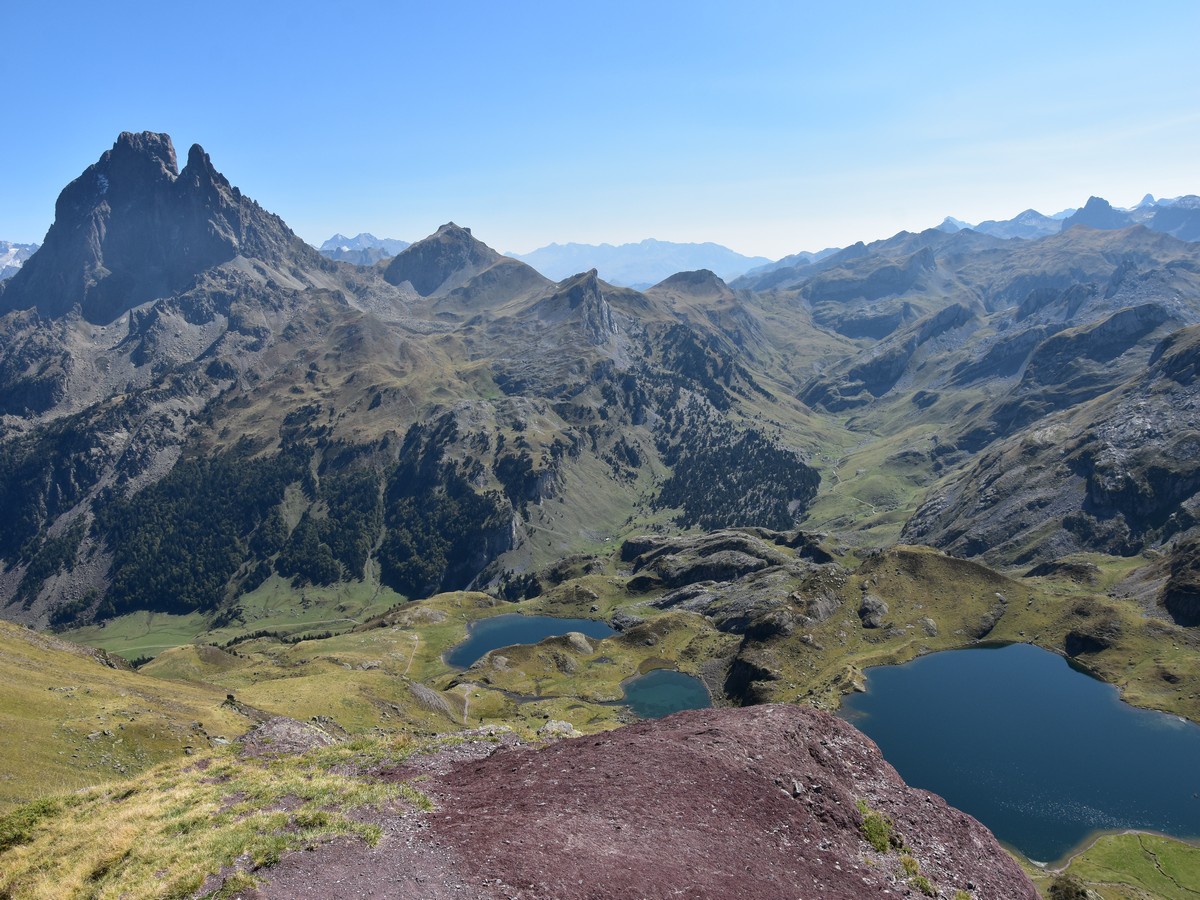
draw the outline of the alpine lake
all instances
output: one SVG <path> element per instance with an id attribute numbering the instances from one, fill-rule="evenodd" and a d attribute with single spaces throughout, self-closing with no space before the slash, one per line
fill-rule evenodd
<path id="1" fill-rule="evenodd" d="M 1133 707 L 1121 701 L 1115 688 L 1084 673 L 1063 657 L 1028 644 L 938 652 L 902 665 L 871 668 L 866 673 L 866 691 L 845 699 L 841 715 L 873 739 L 907 783 L 936 793 L 987 825 L 1000 840 L 1039 864 L 1059 861 L 1100 832 L 1140 830 L 1194 841 L 1200 834 L 1200 726 L 1170 714 Z"/>
<path id="2" fill-rule="evenodd" d="M 1189 840 L 1200 839 L 1200 726 L 1175 716 L 1122 703 L 1115 688 L 1089 675 L 1059 655 L 1024 643 L 937 652 L 898 666 L 881 666 L 866 671 L 866 691 L 845 698 L 841 715 L 873 739 L 907 783 L 936 793 L 987 825 L 1000 840 L 1038 864 L 1059 862 L 1099 833 L 1132 830 L 1155 832 Z M 446 654 L 447 663 L 464 669 L 492 650 L 574 632 L 599 640 L 616 634 L 604 621 L 508 613 L 472 624 L 468 638 Z M 625 681 L 623 704 L 641 718 L 659 718 L 681 710 L 711 706 L 711 697 L 701 680 L 671 669 L 655 669 Z"/>
<path id="3" fill-rule="evenodd" d="M 601 639 L 615 635 L 615 631 L 604 622 L 588 619 L 564 618 L 540 615 L 504 614 L 473 623 L 467 639 L 450 650 L 445 656 L 447 663 L 458 668 L 467 668 L 490 651 L 518 644 L 533 644 L 547 638 L 577 632 L 594 639 Z M 641 718 L 660 718 L 681 710 L 711 707 L 711 698 L 703 683 L 695 677 L 671 669 L 655 669 L 624 682 L 625 699 L 619 703 L 628 707 Z"/>

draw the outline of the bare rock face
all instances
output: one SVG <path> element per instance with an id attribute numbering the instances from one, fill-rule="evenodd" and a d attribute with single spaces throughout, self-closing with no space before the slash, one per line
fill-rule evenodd
<path id="1" fill-rule="evenodd" d="M 670 538 L 644 537 L 630 538 L 622 548 L 622 558 L 633 562 L 634 573 L 642 573 L 647 586 L 656 582 L 673 589 L 704 581 L 723 582 L 735 580 L 752 572 L 788 563 L 790 558 L 755 535 L 739 530 L 722 530 L 701 535 Z"/>
<path id="2" fill-rule="evenodd" d="M 275 716 L 259 724 L 237 740 L 243 756 L 253 757 L 274 756 L 303 753 L 317 748 L 330 746 L 336 743 L 336 739 L 314 725 L 283 716 Z"/>
<path id="3" fill-rule="evenodd" d="M 430 833 L 479 896 L 534 898 L 689 897 L 787 898 L 854 898 L 917 895 L 894 848 L 880 853 L 864 840 L 860 803 L 890 820 L 896 846 L 907 846 L 925 878 L 946 897 L 965 889 L 975 900 L 1037 898 L 1033 885 L 985 827 L 934 795 L 907 787 L 870 740 L 836 717 L 800 706 L 770 705 L 750 708 L 699 710 L 538 748 L 511 748 L 452 768 L 434 788 L 440 808 L 429 816 Z"/>
<path id="4" fill-rule="evenodd" d="M 1145 369 L 1119 387 L 1091 401 L 1084 415 L 1078 413 L 1037 422 L 987 448 L 944 489 L 933 490 L 903 529 L 901 541 L 933 545 L 956 555 L 1025 564 L 1046 562 L 1085 550 L 1128 555 L 1159 545 L 1195 526 L 1200 517 L 1200 382 L 1196 360 L 1200 357 L 1200 325 L 1178 330 L 1156 344 Z M 1072 329 L 1073 340 L 1091 339 L 1111 326 L 1118 348 L 1126 337 L 1124 326 L 1142 332 L 1141 312 L 1157 317 L 1149 307 L 1122 311 L 1089 330 Z M 1182 593 L 1182 614 L 1167 608 L 1183 622 L 1191 619 Z M 1096 368 L 1116 365 L 1097 351 Z M 1108 345 L 1097 337 L 1096 348 Z"/>
<path id="5" fill-rule="evenodd" d="M 880 598 L 872 594 L 864 594 L 858 612 L 864 628 L 877 628 L 881 627 L 889 611 L 888 605 Z"/>
<path id="6" fill-rule="evenodd" d="M 1169 577 L 1160 594 L 1160 602 L 1177 623 L 1186 626 L 1200 625 L 1200 535 L 1191 533 L 1176 544 L 1170 558 Z"/>
<path id="7" fill-rule="evenodd" d="M 604 296 L 596 270 L 594 269 L 563 281 L 554 293 L 537 303 L 532 310 L 541 321 L 550 324 L 570 322 L 577 326 L 591 345 L 598 346 L 606 344 L 619 329 L 614 318 L 612 308 Z"/>

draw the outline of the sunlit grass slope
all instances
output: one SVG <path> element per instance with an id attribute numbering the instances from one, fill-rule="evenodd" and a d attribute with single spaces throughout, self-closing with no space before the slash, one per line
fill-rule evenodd
<path id="1" fill-rule="evenodd" d="M 185 747 L 206 748 L 214 738 L 232 739 L 253 724 L 224 703 L 225 694 L 215 687 L 164 681 L 105 664 L 101 653 L 0 621 L 0 768 L 0 810 L 54 791 L 65 791 L 113 780 L 183 754 Z"/>

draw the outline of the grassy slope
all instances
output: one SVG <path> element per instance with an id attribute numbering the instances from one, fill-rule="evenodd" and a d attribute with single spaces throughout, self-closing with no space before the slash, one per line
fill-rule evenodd
<path id="1" fill-rule="evenodd" d="M 823 475 L 819 494 L 800 524 L 809 530 L 832 532 L 849 545 L 861 547 L 885 547 L 894 544 L 907 521 L 942 475 L 936 472 L 932 453 L 945 435 L 961 428 L 971 409 L 985 397 L 978 391 L 959 390 L 923 409 L 913 401 L 914 392 L 897 393 L 866 409 L 825 417 L 827 421 L 836 421 L 841 428 L 836 442 L 826 441 L 813 461 Z"/>
<path id="2" fill-rule="evenodd" d="M 165 652 L 140 671 L 157 678 L 213 684 L 251 706 L 303 720 L 315 718 L 355 735 L 375 730 L 433 733 L 464 725 L 503 723 L 531 732 L 550 718 L 568 721 L 581 730 L 603 729 L 631 720 L 627 710 L 614 704 L 622 698 L 620 682 L 649 668 L 666 665 L 697 673 L 705 661 L 727 657 L 736 649 L 737 639 L 717 632 L 702 616 L 638 609 L 655 620 L 652 626 L 602 641 L 589 640 L 591 652 L 581 652 L 560 638 L 508 652 L 499 670 L 489 661 L 462 673 L 444 662 L 443 654 L 466 637 L 469 622 L 507 612 L 603 618 L 629 601 L 618 578 L 588 575 L 540 598 L 517 604 L 500 603 L 487 595 L 467 592 L 445 594 L 401 607 L 356 631 L 325 639 L 286 644 L 267 638 L 241 642 L 225 650 L 195 644 Z"/>
<path id="3" fill-rule="evenodd" d="M 1200 646 L 1186 630 L 1145 615 L 1140 603 L 1108 595 L 1140 562 L 1092 556 L 1078 560 L 1097 567 L 1090 584 L 1060 578 L 1017 579 L 925 548 L 900 547 L 878 553 L 857 551 L 862 563 L 853 571 L 819 570 L 795 586 L 805 596 L 832 593 L 841 603 L 828 622 L 803 624 L 793 634 L 758 643 L 719 633 L 704 617 L 680 612 L 663 613 L 644 604 L 655 595 L 630 594 L 614 561 L 608 562 L 602 574 L 581 575 L 520 604 L 505 604 L 483 594 L 455 593 L 395 607 L 385 615 L 336 637 L 285 644 L 273 639 L 244 640 L 225 649 L 191 644 L 164 652 L 142 670 L 142 679 L 211 684 L 210 697 L 233 693 L 241 703 L 360 735 L 376 731 L 432 734 L 479 723 L 509 723 L 528 736 L 551 718 L 566 720 L 584 732 L 613 727 L 630 716 L 617 704 L 622 680 L 658 665 L 709 674 L 735 653 L 775 671 L 779 677 L 767 686 L 771 699 L 836 708 L 842 694 L 858 687 L 866 666 L 901 662 L 923 653 L 969 645 L 980 632 L 983 617 L 1001 612 L 987 640 L 1029 641 L 1061 652 L 1067 631 L 1103 617 L 1118 625 L 1114 647 L 1078 660 L 1122 689 L 1127 700 L 1200 719 L 1200 701 L 1193 689 L 1199 674 Z M 622 607 L 648 619 L 647 625 L 622 636 L 581 646 L 563 638 L 494 655 L 464 673 L 447 667 L 441 654 L 465 637 L 469 621 L 509 611 L 609 618 Z M 1157 896 L 1152 878 L 1132 844 L 1104 851 L 1107 839 L 1078 858 L 1071 868 L 1109 897 Z M 883 629 L 864 629 L 856 616 L 859 599 L 868 592 L 884 598 L 890 607 Z M 1189 860 L 1185 845 L 1170 842 L 1158 857 Z M 260 608 L 280 614 L 297 606 L 264 598 Z M 1193 888 L 1187 868 L 1174 878 Z M 287 594 L 282 584 L 266 589 Z"/>
<path id="4" fill-rule="evenodd" d="M 1188 900 L 1200 894 L 1200 847 L 1157 835 L 1141 833 L 1105 834 L 1073 857 L 1062 872 L 1075 877 L 1104 900 Z M 1059 873 L 1047 872 L 1023 863 L 1045 897 L 1049 895 L 1049 890 Z"/>
<path id="5" fill-rule="evenodd" d="M 341 834 L 355 835 L 373 844 L 380 837 L 379 828 L 352 815 L 357 808 L 402 803 L 426 806 L 429 801 L 408 785 L 376 779 L 372 773 L 435 745 L 373 738 L 279 759 L 241 759 L 227 749 L 165 764 L 135 779 L 25 806 L 0 819 L 0 896 L 30 898 L 90 897 L 99 898 L 151 898 L 191 896 L 211 877 L 225 870 L 225 879 L 209 883 L 205 891 L 221 889 L 219 896 L 232 896 L 254 885 L 254 877 L 226 868 L 269 865 L 287 851 Z"/>
<path id="6" fill-rule="evenodd" d="M 224 705 L 225 694 L 214 687 L 168 682 L 103 665 L 86 649 L 0 621 L 0 733 L 7 736 L 0 744 L 0 810 L 52 792 L 66 791 L 123 777 L 169 758 L 181 756 L 185 747 L 207 748 L 212 737 L 234 738 L 253 723 Z"/>
<path id="7" fill-rule="evenodd" d="M 374 626 L 326 639 L 287 644 L 268 638 L 245 641 L 223 650 L 199 645 L 183 646 L 163 653 L 141 671 L 158 678 L 209 683 L 236 695 L 238 701 L 303 720 L 319 717 L 330 719 L 347 732 L 358 733 L 381 727 L 390 730 L 413 729 L 428 733 L 450 729 L 461 720 L 461 710 L 432 701 L 415 686 L 451 671 L 440 655 L 466 637 L 468 621 L 506 611 L 492 598 L 482 594 L 446 594 L 398 609 L 394 614 L 375 620 Z"/>

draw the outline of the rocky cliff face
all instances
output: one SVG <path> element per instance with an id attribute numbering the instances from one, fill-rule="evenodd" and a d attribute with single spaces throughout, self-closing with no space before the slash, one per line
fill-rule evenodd
<path id="1" fill-rule="evenodd" d="M 904 540 L 934 544 L 959 555 L 987 555 L 994 560 L 1033 563 L 1085 549 L 1132 555 L 1200 525 L 1200 426 L 1196 362 L 1200 339 L 1200 326 L 1176 332 L 1159 343 L 1145 372 L 1125 382 L 1120 388 L 1056 416 L 1034 423 L 987 449 L 962 475 L 931 494 L 904 528 Z"/>
<path id="2" fill-rule="evenodd" d="M 483 757 L 460 748 L 442 760 L 417 760 L 387 777 L 423 777 L 420 785 L 435 798 L 436 811 L 383 823 L 385 839 L 375 851 L 338 843 L 287 857 L 277 868 L 258 872 L 267 878 L 262 897 L 295 896 L 294 890 L 328 893 L 355 882 L 366 896 L 397 896 L 406 887 L 424 897 L 501 898 L 703 898 L 859 900 L 867 897 L 935 895 L 949 897 L 962 890 L 977 900 L 1037 900 L 1037 890 L 986 828 L 932 794 L 906 786 L 868 738 L 829 714 L 800 707 L 771 705 L 744 709 L 699 710 L 538 748 L 507 745 Z M 871 817 L 880 847 L 866 840 Z"/>

